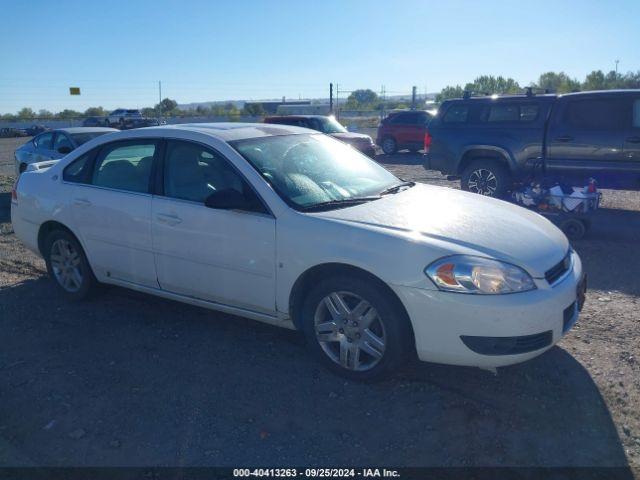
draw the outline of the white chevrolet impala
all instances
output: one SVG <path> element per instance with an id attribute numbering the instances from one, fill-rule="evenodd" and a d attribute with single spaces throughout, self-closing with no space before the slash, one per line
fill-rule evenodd
<path id="1" fill-rule="evenodd" d="M 399 365 L 403 359 L 416 354 L 421 360 L 491 369 L 536 357 L 560 340 L 576 321 L 585 290 L 581 261 L 559 229 L 537 214 L 505 202 L 447 188 L 405 182 L 344 143 L 306 129 L 278 125 L 232 123 L 165 126 L 107 134 L 88 142 L 53 165 L 33 165 L 19 178 L 12 194 L 12 221 L 15 232 L 25 245 L 45 258 L 48 271 L 62 293 L 74 300 L 86 297 L 99 282 L 113 284 L 302 331 L 311 349 L 326 365 L 346 375 L 362 379 L 376 377 Z"/>

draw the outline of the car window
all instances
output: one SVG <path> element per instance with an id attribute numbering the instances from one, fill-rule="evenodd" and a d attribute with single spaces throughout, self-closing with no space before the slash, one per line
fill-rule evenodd
<path id="1" fill-rule="evenodd" d="M 311 118 L 307 120 L 308 124 L 308 128 L 310 128 L 317 131 L 324 132 L 323 126 L 320 121 L 316 118 Z"/>
<path id="2" fill-rule="evenodd" d="M 393 124 L 407 124 L 411 123 L 410 115 L 405 113 L 399 113 L 390 118 L 390 123 Z"/>
<path id="3" fill-rule="evenodd" d="M 95 138 L 112 132 L 106 131 L 102 131 L 100 132 L 88 132 L 76 133 L 70 134 L 77 146 L 79 146 Z"/>
<path id="4" fill-rule="evenodd" d="M 38 149 L 42 149 L 51 150 L 52 148 L 53 133 L 52 132 L 48 133 L 45 133 L 35 138 L 33 141 L 35 145 Z"/>
<path id="5" fill-rule="evenodd" d="M 480 116 L 480 121 L 485 122 L 515 122 L 513 123 L 535 121 L 538 116 L 538 105 L 532 104 L 508 103 L 499 103 L 484 107 Z"/>
<path id="6" fill-rule="evenodd" d="M 168 141 L 166 150 L 164 168 L 164 195 L 168 197 L 203 203 L 208 196 L 217 191 L 232 189 L 253 200 L 256 196 L 252 189 L 235 169 L 229 163 L 225 158 L 201 145 L 182 141 Z M 254 210 L 266 211 L 263 207 Z"/>
<path id="7" fill-rule="evenodd" d="M 54 148 L 54 150 L 59 151 L 60 148 L 65 147 L 69 149 L 69 151 L 73 150 L 73 146 L 67 135 L 61 132 L 58 132 L 55 137 Z"/>
<path id="8" fill-rule="evenodd" d="M 79 183 L 87 183 L 88 172 L 90 168 L 91 160 L 95 154 L 95 150 L 84 154 L 65 167 L 63 174 L 63 180 L 68 182 Z"/>
<path id="9" fill-rule="evenodd" d="M 466 123 L 468 118 L 469 109 L 467 105 L 454 104 L 448 109 L 443 118 L 443 123 Z"/>
<path id="10" fill-rule="evenodd" d="M 633 104 L 633 127 L 636 128 L 640 128 L 640 99 L 636 99 Z"/>
<path id="11" fill-rule="evenodd" d="M 621 128 L 624 123 L 624 106 L 622 102 L 614 99 L 600 98 L 584 99 L 569 100 L 565 108 L 563 119 L 568 125 L 579 129 L 610 130 Z"/>
<path id="12" fill-rule="evenodd" d="M 151 168 L 156 148 L 155 141 L 140 141 L 105 145 L 101 150 L 93 173 L 92 184 L 97 186 L 144 193 L 149 191 Z"/>

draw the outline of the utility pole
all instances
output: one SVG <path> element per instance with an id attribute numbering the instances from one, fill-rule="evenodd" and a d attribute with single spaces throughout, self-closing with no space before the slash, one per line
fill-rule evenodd
<path id="1" fill-rule="evenodd" d="M 616 77 L 618 72 L 618 67 L 619 59 L 616 59 L 615 62 L 615 69 Z"/>
<path id="2" fill-rule="evenodd" d="M 414 110 L 416 109 L 416 102 L 417 88 L 418 87 L 414 86 L 412 88 L 412 98 L 411 109 Z"/>
<path id="3" fill-rule="evenodd" d="M 162 98 L 161 81 L 158 81 L 159 96 L 158 113 L 158 121 L 160 121 L 161 115 L 161 104 Z"/>
<path id="4" fill-rule="evenodd" d="M 329 86 L 329 111 L 332 115 L 333 111 L 333 83 L 330 83 Z"/>
<path id="5" fill-rule="evenodd" d="M 336 83 L 336 118 L 339 118 L 339 85 L 340 84 Z"/>
<path id="6" fill-rule="evenodd" d="M 380 120 L 384 119 L 385 116 L 386 98 L 385 94 L 386 90 L 384 85 L 381 86 L 380 96 L 382 100 L 381 105 L 381 115 Z"/>

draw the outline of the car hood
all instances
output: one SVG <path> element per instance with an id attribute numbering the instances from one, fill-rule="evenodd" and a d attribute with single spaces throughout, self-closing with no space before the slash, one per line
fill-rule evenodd
<path id="1" fill-rule="evenodd" d="M 386 229 L 406 234 L 413 241 L 424 241 L 449 254 L 461 253 L 492 257 L 523 267 L 534 277 L 543 279 L 545 271 L 561 261 L 570 247 L 566 236 L 555 226 L 545 218 L 524 208 L 502 201 L 449 188 L 418 184 L 411 188 L 364 204 L 337 210 L 326 211 L 315 214 L 328 220 L 345 222 L 375 229 Z"/>
<path id="2" fill-rule="evenodd" d="M 343 133 L 332 133 L 331 136 L 346 142 L 363 142 L 365 141 L 369 142 L 371 138 L 369 135 L 356 133 L 352 132 L 345 132 Z"/>

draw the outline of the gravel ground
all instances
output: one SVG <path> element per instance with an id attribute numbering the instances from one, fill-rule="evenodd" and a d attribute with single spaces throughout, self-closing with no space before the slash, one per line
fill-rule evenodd
<path id="1" fill-rule="evenodd" d="M 477 369 L 413 363 L 392 378 L 372 385 L 346 381 L 319 367 L 307 353 L 299 334 L 246 320 L 116 288 L 106 288 L 93 300 L 75 305 L 59 298 L 45 272 L 43 261 L 24 249 L 13 234 L 9 215 L 13 149 L 26 139 L 0 139 L 0 435 L 0 466 L 35 465 L 161 465 L 180 466 L 313 465 L 474 466 L 640 466 L 640 312 L 640 254 L 640 192 L 604 192 L 604 203 L 587 238 L 573 245 L 581 255 L 591 282 L 587 303 L 578 324 L 567 337 L 547 353 L 525 364 L 500 369 L 497 376 Z M 377 159 L 403 178 L 456 187 L 436 172 L 423 170 L 417 155 L 401 154 Z"/>

